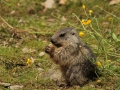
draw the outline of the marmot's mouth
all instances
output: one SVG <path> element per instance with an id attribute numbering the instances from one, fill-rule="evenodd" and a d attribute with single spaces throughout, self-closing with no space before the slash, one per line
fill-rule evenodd
<path id="1" fill-rule="evenodd" d="M 62 45 L 58 43 L 54 43 L 56 42 L 52 43 L 54 42 L 51 43 L 53 44 L 57 47 L 61 47 Z"/>
<path id="2" fill-rule="evenodd" d="M 51 38 L 51 43 L 57 47 L 61 47 L 63 45 L 59 43 L 58 42 L 52 39 Z"/>

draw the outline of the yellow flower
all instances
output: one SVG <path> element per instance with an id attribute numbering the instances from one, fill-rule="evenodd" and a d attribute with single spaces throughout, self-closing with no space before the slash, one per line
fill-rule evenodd
<path id="1" fill-rule="evenodd" d="M 91 23 L 91 20 L 88 20 L 87 23 L 87 25 Z"/>
<path id="2" fill-rule="evenodd" d="M 87 8 L 86 7 L 83 3 L 82 8 L 83 9 Z"/>
<path id="3" fill-rule="evenodd" d="M 97 64 L 97 66 L 101 67 L 102 66 L 101 62 L 98 61 Z"/>
<path id="4" fill-rule="evenodd" d="M 91 10 L 89 10 L 89 13 L 93 13 L 93 11 Z"/>
<path id="5" fill-rule="evenodd" d="M 107 62 L 111 62 L 111 60 L 107 60 Z"/>
<path id="6" fill-rule="evenodd" d="M 111 17 L 107 20 L 112 21 L 114 19 Z"/>
<path id="7" fill-rule="evenodd" d="M 82 37 L 84 36 L 84 32 L 80 31 L 82 32 L 79 32 L 79 36 Z"/>
<path id="8" fill-rule="evenodd" d="M 92 10 L 89 10 L 89 15 L 90 15 L 94 12 Z"/>
<path id="9" fill-rule="evenodd" d="M 96 5 L 96 7 L 99 7 L 99 5 Z"/>
<path id="10" fill-rule="evenodd" d="M 28 58 L 27 61 L 27 65 L 30 66 L 32 62 L 32 60 Z"/>
<path id="11" fill-rule="evenodd" d="M 95 82 L 100 83 L 102 81 L 99 79 Z"/>
<path id="12" fill-rule="evenodd" d="M 83 23 L 86 21 L 83 19 L 80 21 Z"/>
<path id="13" fill-rule="evenodd" d="M 81 21 L 83 25 L 87 25 L 91 23 L 91 20 L 84 21 L 86 20 L 82 19 L 82 21 Z"/>

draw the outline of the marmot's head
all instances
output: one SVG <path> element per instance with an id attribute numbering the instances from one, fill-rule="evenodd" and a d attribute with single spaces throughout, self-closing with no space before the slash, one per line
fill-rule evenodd
<path id="1" fill-rule="evenodd" d="M 64 45 L 66 45 L 70 43 L 79 44 L 80 44 L 80 38 L 76 30 L 72 28 L 63 28 L 65 29 L 61 29 L 56 32 L 51 38 L 51 41 L 55 46 L 60 47 Z"/>

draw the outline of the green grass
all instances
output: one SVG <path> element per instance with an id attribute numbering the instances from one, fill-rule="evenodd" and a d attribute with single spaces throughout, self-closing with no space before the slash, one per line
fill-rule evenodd
<path id="1" fill-rule="evenodd" d="M 113 89 L 120 90 L 120 33 L 119 29 L 120 17 L 119 8 L 120 10 L 120 5 L 118 4 L 113 6 L 109 6 L 108 3 L 109 0 L 99 0 L 81 1 L 73 2 L 71 1 L 67 3 L 67 5 L 60 6 L 57 4 L 55 9 L 48 10 L 43 14 L 43 8 L 45 8 L 39 4 L 44 0 L 39 1 L 39 0 L 34 1 L 26 0 L 28 1 L 20 0 L 22 1 L 16 0 L 17 1 L 11 0 L 0 0 L 0 14 L 5 21 L 13 27 L 17 28 L 20 32 L 14 32 L 13 28 L 8 27 L 0 18 L 0 24 L 1 22 L 0 29 L 0 82 L 7 82 L 13 84 L 20 84 L 24 85 L 24 89 L 36 89 L 40 90 L 51 89 L 62 89 L 55 85 L 55 82 L 49 79 L 44 78 L 39 76 L 38 67 L 43 68 L 43 72 L 45 72 L 52 67 L 53 63 L 52 63 L 47 55 L 39 56 L 39 52 L 44 52 L 44 47 L 49 43 L 49 38 L 53 35 L 55 31 L 61 28 L 67 27 L 71 27 L 75 28 L 79 32 L 81 31 L 85 33 L 84 37 L 81 37 L 93 50 L 97 57 L 97 62 L 101 62 L 101 66 L 97 66 L 102 74 L 102 76 L 98 78 L 100 82 L 95 81 L 88 84 L 81 88 L 81 90 L 93 90 L 104 89 L 106 90 Z M 81 22 L 82 18 L 87 20 L 89 19 L 93 21 L 88 25 L 83 25 Z M 32 58 L 35 60 L 34 63 L 29 66 L 27 64 L 27 59 Z M 74 86 L 67 89 L 69 90 L 79 90 L 80 88 Z M 32 4 L 34 14 L 29 13 Z M 26 48 L 33 51 L 24 52 L 23 49 Z M 82 8 L 82 4 L 85 4 L 86 8 L 84 11 Z M 90 17 L 89 10 L 93 10 L 93 13 Z M 0 85 L 0 89 L 6 90 L 8 89 L 1 86 Z M 10 14 L 12 10 L 16 10 L 14 14 Z M 66 19 L 66 21 L 62 21 L 63 15 Z M 107 61 L 110 60 L 110 62 Z"/>

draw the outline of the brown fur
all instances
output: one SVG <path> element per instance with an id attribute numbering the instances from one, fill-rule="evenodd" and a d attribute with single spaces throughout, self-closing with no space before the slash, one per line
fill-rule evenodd
<path id="1" fill-rule="evenodd" d="M 60 66 L 63 77 L 65 80 L 66 85 L 78 85 L 82 86 L 87 83 L 90 79 L 94 79 L 94 77 L 96 77 L 95 71 L 96 69 L 95 65 L 92 63 L 95 59 L 95 57 L 91 49 L 80 39 L 78 34 L 75 29 L 70 28 L 66 28 L 64 29 L 59 30 L 51 37 L 51 41 L 53 45 L 49 45 L 45 47 L 45 52 L 49 54 L 53 61 L 54 62 Z"/>

